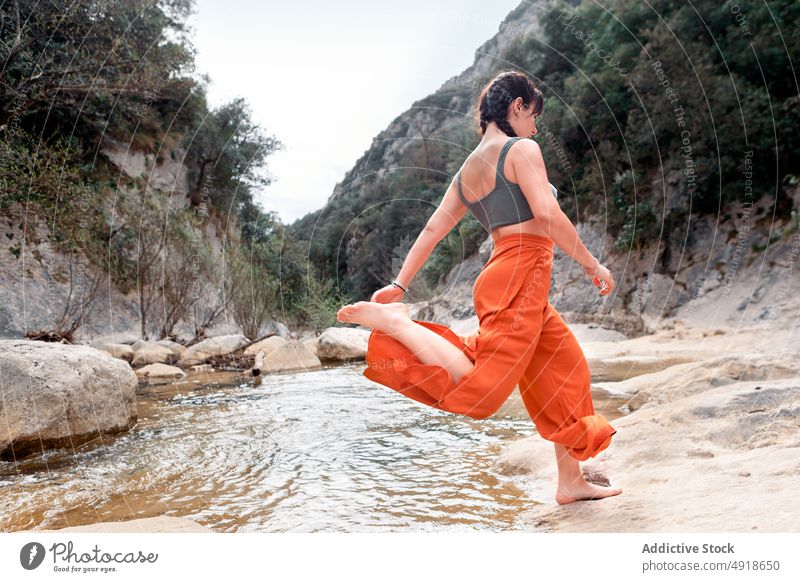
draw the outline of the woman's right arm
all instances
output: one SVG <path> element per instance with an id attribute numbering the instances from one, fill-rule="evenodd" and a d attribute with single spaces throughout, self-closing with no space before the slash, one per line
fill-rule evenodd
<path id="1" fill-rule="evenodd" d="M 562 210 L 550 189 L 544 162 L 539 145 L 532 140 L 524 139 L 517 147 L 510 150 L 516 154 L 511 159 L 517 181 L 530 204 L 537 224 L 543 228 L 558 247 L 584 267 L 587 274 L 595 273 L 609 286 L 604 295 L 613 289 L 614 283 L 610 273 L 591 253 L 585 246 L 571 221 Z"/>
<path id="2" fill-rule="evenodd" d="M 417 273 L 425 263 L 436 246 L 465 215 L 467 211 L 466 207 L 461 204 L 456 191 L 455 180 L 452 180 L 441 202 L 427 222 L 409 251 L 400 270 L 396 275 L 396 281 L 405 287 L 409 287 Z M 402 300 L 404 293 L 389 285 L 373 293 L 371 300 L 383 303 Z"/>

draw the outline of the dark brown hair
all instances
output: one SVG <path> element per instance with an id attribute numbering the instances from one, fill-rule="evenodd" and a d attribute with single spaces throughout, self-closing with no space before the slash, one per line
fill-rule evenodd
<path id="1" fill-rule="evenodd" d="M 542 92 L 523 74 L 513 71 L 508 71 L 499 74 L 483 88 L 479 96 L 478 105 L 480 133 L 484 135 L 488 123 L 494 121 L 501 130 L 511 137 L 517 137 L 507 118 L 509 104 L 520 96 L 527 108 L 532 102 L 534 106 L 534 115 L 540 114 L 543 108 L 544 101 Z"/>

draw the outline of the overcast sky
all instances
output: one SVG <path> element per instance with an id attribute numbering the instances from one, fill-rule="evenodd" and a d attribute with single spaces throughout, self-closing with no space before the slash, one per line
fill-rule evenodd
<path id="1" fill-rule="evenodd" d="M 335 185 L 371 145 L 372 138 L 415 101 L 437 90 L 447 80 L 472 64 L 475 50 L 498 31 L 501 21 L 521 0 L 407 0 L 401 3 L 371 0 L 322 1 L 196 0 L 196 14 L 191 18 L 199 72 L 210 75 L 209 100 L 213 107 L 240 95 L 250 103 L 255 121 L 285 144 L 286 149 L 267 159 L 274 182 L 256 197 L 267 210 L 275 210 L 286 223 L 324 206 Z"/>

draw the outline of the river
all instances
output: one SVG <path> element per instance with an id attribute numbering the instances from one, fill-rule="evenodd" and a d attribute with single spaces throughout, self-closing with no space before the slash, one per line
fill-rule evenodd
<path id="1" fill-rule="evenodd" d="M 552 503 L 553 492 L 523 476 L 506 476 L 493 469 L 493 461 L 504 445 L 537 432 L 529 417 L 502 410 L 489 419 L 479 421 L 424 406 L 362 376 L 363 363 L 300 372 L 265 375 L 260 384 L 230 371 L 191 375 L 177 382 L 138 388 L 138 424 L 128 432 L 102 437 L 71 450 L 54 450 L 14 462 L 0 462 L 0 530 L 7 532 L 39 527 L 47 529 L 165 515 L 190 518 L 218 532 L 339 532 L 472 530 L 503 531 L 523 529 L 520 517 L 533 504 Z M 595 411 L 611 420 L 620 416 L 623 401 L 595 393 Z"/>

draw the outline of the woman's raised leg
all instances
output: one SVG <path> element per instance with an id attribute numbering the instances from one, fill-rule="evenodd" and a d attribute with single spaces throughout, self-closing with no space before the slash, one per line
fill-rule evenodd
<path id="1" fill-rule="evenodd" d="M 399 302 L 383 303 L 360 301 L 353 304 L 345 305 L 337 311 L 337 320 L 344 323 L 354 323 L 382 331 L 407 347 L 424 364 L 443 366 L 451 374 L 453 381 L 457 382 L 474 368 L 474 363 L 457 347 L 440 335 L 429 329 L 416 323 L 409 317 L 407 305 Z"/>

